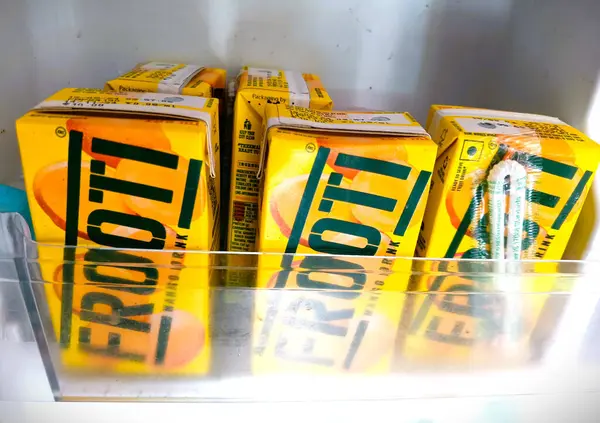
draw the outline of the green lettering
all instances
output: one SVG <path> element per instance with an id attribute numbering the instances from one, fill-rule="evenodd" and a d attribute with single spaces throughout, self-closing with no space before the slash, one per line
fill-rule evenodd
<path id="1" fill-rule="evenodd" d="M 84 260 L 87 264 L 84 265 L 84 275 L 88 281 L 95 285 L 107 284 L 104 288 L 132 293 L 140 295 L 148 295 L 154 293 L 156 288 L 159 273 L 157 267 L 149 267 L 146 265 L 153 265 L 153 261 L 147 258 L 125 253 L 115 250 L 105 250 L 91 249 L 85 255 Z M 98 270 L 99 267 L 107 267 L 120 269 L 124 269 L 134 272 L 141 273 L 144 278 L 142 282 L 102 274 Z M 123 265 L 119 263 L 132 263 L 137 265 L 131 266 Z"/>
<path id="2" fill-rule="evenodd" d="M 411 168 L 403 165 L 387 161 L 352 155 L 341 153 L 337 157 L 335 163 L 336 166 L 388 176 L 398 179 L 406 180 L 410 174 Z"/>
<path id="3" fill-rule="evenodd" d="M 310 248 L 322 253 L 337 254 L 358 255 L 375 256 L 379 247 L 381 240 L 381 233 L 375 228 L 353 222 L 349 222 L 332 218 L 322 218 L 313 225 L 312 232 L 308 239 Z M 335 242 L 327 241 L 322 238 L 323 234 L 328 231 L 338 233 L 346 234 L 364 239 L 366 243 L 364 247 L 359 247 Z"/>
<path id="4" fill-rule="evenodd" d="M 90 179 L 90 188 L 118 193 L 151 200 L 169 204 L 173 202 L 173 191 L 144 184 L 122 180 L 101 175 L 91 174 Z M 95 201 L 100 203 L 103 201 Z"/>
<path id="5" fill-rule="evenodd" d="M 414 186 L 399 220 L 393 233 L 398 236 L 404 236 L 405 233 L 413 217 L 415 212 L 429 181 L 432 172 L 425 171 L 421 171 Z"/>
<path id="6" fill-rule="evenodd" d="M 124 360 L 139 362 L 145 362 L 145 356 L 140 354 L 127 352 L 123 352 L 120 350 L 121 338 L 121 334 L 109 332 L 106 348 L 91 346 L 91 333 L 92 329 L 89 327 L 79 327 L 79 345 L 80 349 L 88 353 L 117 358 Z"/>
<path id="7" fill-rule="evenodd" d="M 585 187 L 590 179 L 591 179 L 592 173 L 591 171 L 585 171 L 584 175 L 577 185 L 575 189 L 567 201 L 565 205 L 553 224 L 551 229 L 558 230 L 562 227 L 568 216 L 583 193 Z"/>
<path id="8" fill-rule="evenodd" d="M 352 299 L 357 298 L 364 287 L 367 279 L 364 269 L 360 264 L 350 262 L 333 257 L 323 256 L 308 256 L 301 262 L 301 268 L 306 269 L 299 272 L 297 276 L 297 283 L 300 288 L 322 290 L 323 295 L 339 298 L 348 299 Z M 341 284 L 318 281 L 311 278 L 312 274 L 321 274 L 336 275 Z M 352 282 L 350 286 L 341 285 L 342 279 L 348 279 Z"/>
<path id="9" fill-rule="evenodd" d="M 125 306 L 122 300 L 114 296 L 105 293 L 97 292 L 86 293 L 82 298 L 81 305 L 80 319 L 84 321 L 118 327 L 123 329 L 146 333 L 150 333 L 150 324 L 146 322 L 130 319 L 125 317 L 135 317 L 147 315 L 152 315 L 154 308 L 154 304 L 142 304 L 129 306 Z M 98 304 L 106 305 L 110 307 L 112 312 L 109 314 L 102 314 L 94 311 L 94 306 Z"/>
<path id="10" fill-rule="evenodd" d="M 94 210 L 88 217 L 88 234 L 91 240 L 96 243 L 102 245 L 119 248 L 146 249 L 163 249 L 165 244 L 166 234 L 166 228 L 158 221 L 140 216 L 107 210 Z M 107 234 L 102 231 L 101 226 L 104 222 L 120 226 L 139 229 L 151 233 L 152 239 L 149 241 L 138 240 L 112 234 Z"/>
<path id="11" fill-rule="evenodd" d="M 396 206 L 398 200 L 374 194 L 366 193 L 349 189 L 328 185 L 325 190 L 323 195 L 324 201 L 328 200 L 339 201 L 347 203 L 359 205 L 385 211 L 392 212 Z"/>
<path id="12" fill-rule="evenodd" d="M 545 173 L 551 174 L 566 179 L 573 179 L 577 172 L 578 168 L 564 163 L 535 155 L 524 152 L 518 151 L 513 154 L 512 159 L 520 163 L 529 168 L 543 171 Z"/>
<path id="13" fill-rule="evenodd" d="M 171 169 L 178 169 L 179 156 L 177 155 L 134 145 L 111 141 L 98 138 L 92 138 L 92 152 L 99 154 L 136 161 Z"/>
<path id="14" fill-rule="evenodd" d="M 526 197 L 529 202 L 541 205 L 545 207 L 554 208 L 560 202 L 560 197 L 551 194 L 545 193 L 540 191 L 527 189 Z"/>

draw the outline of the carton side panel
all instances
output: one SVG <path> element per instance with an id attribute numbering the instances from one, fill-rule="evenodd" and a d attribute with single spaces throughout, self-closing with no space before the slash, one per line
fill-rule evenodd
<path id="1" fill-rule="evenodd" d="M 258 215 L 258 204 L 259 184 L 256 176 L 260 154 L 260 141 L 262 122 L 262 118 L 260 113 L 247 98 L 251 98 L 253 92 L 247 90 L 238 93 L 236 101 L 234 119 L 232 155 L 230 208 L 229 213 L 229 239 L 228 248 L 232 251 L 253 251 L 255 247 L 256 220 Z"/>

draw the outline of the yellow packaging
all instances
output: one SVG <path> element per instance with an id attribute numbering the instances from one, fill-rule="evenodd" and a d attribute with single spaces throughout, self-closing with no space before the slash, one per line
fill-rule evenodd
<path id="1" fill-rule="evenodd" d="M 419 255 L 425 257 L 488 258 L 488 244 L 483 234 L 487 233 L 486 195 L 483 191 L 483 182 L 490 168 L 501 160 L 512 159 L 524 165 L 532 177 L 528 185 L 528 201 L 531 205 L 531 212 L 526 215 L 522 258 L 557 260 L 561 259 L 600 161 L 600 149 L 597 144 L 575 129 L 555 118 L 537 115 L 443 106 L 432 106 L 428 122 L 428 131 L 440 147 L 432 184 L 430 200 L 417 249 Z M 482 233 L 480 239 L 472 235 Z"/>
<path id="2" fill-rule="evenodd" d="M 120 92 L 150 92 L 172 94 L 180 94 L 193 96 L 218 98 L 220 107 L 224 107 L 225 102 L 226 70 L 217 68 L 211 68 L 192 65 L 158 62 L 149 62 L 140 64 L 129 72 L 105 84 L 105 90 Z"/>
<path id="3" fill-rule="evenodd" d="M 556 277 L 559 267 L 556 262 L 545 262 L 515 264 L 509 274 L 498 273 L 493 262 L 488 262 L 459 259 L 451 261 L 439 261 L 433 259 L 418 263 L 409 299 L 406 303 L 404 315 L 407 321 L 404 342 L 400 353 L 403 367 L 413 370 L 421 366 L 432 372 L 436 367 L 446 370 L 450 366 L 482 367 L 489 369 L 493 367 L 504 368 L 526 365 L 539 358 L 552 341 L 567 303 L 566 298 L 560 294 L 572 290 L 573 279 Z"/>
<path id="4" fill-rule="evenodd" d="M 529 342 L 538 325 L 550 325 L 548 315 L 542 319 L 549 293 L 562 282 L 552 275 L 556 268 L 554 263 L 526 264 L 532 268 L 527 272 L 519 265 L 514 265 L 506 276 L 492 263 L 478 264 L 464 259 L 490 258 L 489 194 L 486 186 L 489 171 L 502 160 L 514 160 L 527 170 L 526 196 L 521 259 L 560 260 L 591 184 L 600 159 L 600 151 L 597 144 L 575 129 L 555 118 L 536 115 L 449 106 L 432 106 L 428 121 L 428 131 L 439 147 L 427 209 L 417 247 L 418 256 L 433 258 L 456 258 L 460 261 L 423 262 L 424 275 L 413 288 L 437 293 L 415 296 L 412 308 L 414 312 L 405 347 L 406 356 L 418 361 L 431 361 L 472 363 L 476 357 L 500 363 L 509 351 L 514 355 L 515 347 L 521 359 L 526 358 L 531 346 Z M 517 322 L 508 333 L 506 323 L 512 319 Z M 549 311 L 557 315 L 556 306 Z M 532 278 L 531 271 L 540 275 Z"/>
<path id="5" fill-rule="evenodd" d="M 425 208 L 437 147 L 415 120 L 408 113 L 342 112 L 326 112 L 280 105 L 268 105 L 266 111 L 266 135 L 263 142 L 260 174 L 262 186 L 259 239 L 259 250 L 263 253 L 287 253 L 283 255 L 260 254 L 257 286 L 274 289 L 257 292 L 253 370 L 258 373 L 288 371 L 299 372 L 386 372 L 390 368 L 412 262 L 396 257 L 412 257 Z M 328 254 L 360 256 L 333 256 Z"/>
<path id="6" fill-rule="evenodd" d="M 290 71 L 258 69 L 245 67 L 238 77 L 234 116 L 231 176 L 231 189 L 229 213 L 228 250 L 242 252 L 256 250 L 256 234 L 258 218 L 258 207 L 259 185 L 256 176 L 260 155 L 262 121 L 266 105 L 270 103 L 295 105 L 321 110 L 331 110 L 333 103 L 316 75 L 299 73 Z"/>
<path id="7" fill-rule="evenodd" d="M 65 368 L 106 372 L 142 373 L 206 374 L 210 365 L 208 256 L 188 251 L 216 249 L 218 245 L 219 188 L 218 129 L 218 100 L 187 96 L 147 93 L 109 93 L 92 89 L 64 89 L 43 102 L 16 122 L 27 193 L 37 242 L 73 246 L 77 248 L 39 247 L 42 278 L 50 283 L 45 286 L 48 309 L 61 349 L 61 358 Z M 167 250 L 171 251 L 137 251 L 132 249 Z"/>

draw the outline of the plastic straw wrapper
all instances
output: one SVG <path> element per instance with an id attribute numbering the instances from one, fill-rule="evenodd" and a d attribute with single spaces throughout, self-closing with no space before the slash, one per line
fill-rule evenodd
<path id="1" fill-rule="evenodd" d="M 514 160 L 507 160 L 499 163 L 489 172 L 488 183 L 490 207 L 490 217 L 491 225 L 490 230 L 491 258 L 498 260 L 520 260 L 522 244 L 522 235 L 525 211 L 527 174 L 525 167 Z M 506 195 L 504 191 L 505 181 L 508 176 L 510 185 L 509 192 L 508 223 L 506 253 L 505 250 L 505 229 Z"/>
<path id="2" fill-rule="evenodd" d="M 505 160 L 496 165 L 489 173 L 488 180 L 490 219 L 490 238 L 491 258 L 496 260 L 496 272 L 498 276 L 496 286 L 506 294 L 505 303 L 504 332 L 507 336 L 511 347 L 518 348 L 517 344 L 520 333 L 520 325 L 522 310 L 522 306 L 519 294 L 519 278 L 512 275 L 506 275 L 506 259 L 512 262 L 520 260 L 522 245 L 522 237 L 526 199 L 527 172 L 524 166 L 513 160 Z M 509 181 L 509 190 L 508 219 L 506 231 L 505 230 L 506 199 L 505 186 L 507 177 Z M 505 245 L 505 232 L 506 234 L 506 248 Z"/>

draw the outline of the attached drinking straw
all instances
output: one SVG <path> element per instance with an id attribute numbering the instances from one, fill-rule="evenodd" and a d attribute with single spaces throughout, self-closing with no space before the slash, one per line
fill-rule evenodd
<path id="1" fill-rule="evenodd" d="M 526 190 L 527 174 L 524 166 L 513 160 L 507 160 L 499 163 L 490 171 L 488 178 L 488 184 L 490 199 L 491 229 L 491 255 L 494 260 L 519 260 L 521 255 L 523 226 L 526 200 Z M 505 229 L 506 197 L 504 189 L 507 176 L 509 180 L 509 198 L 507 238 L 506 253 L 505 250 Z"/>
<path id="2" fill-rule="evenodd" d="M 514 160 L 507 160 L 499 163 L 492 168 L 487 179 L 489 193 L 491 258 L 496 260 L 495 271 L 497 275 L 497 282 L 496 286 L 506 294 L 505 301 L 505 314 L 503 318 L 503 329 L 508 338 L 514 340 L 519 336 L 519 324 L 521 317 L 521 301 L 518 295 L 519 289 L 519 279 L 512 276 L 505 277 L 501 275 L 506 273 L 506 261 L 517 261 L 521 259 L 522 237 L 525 210 L 527 174 L 525 167 Z M 505 231 L 506 195 L 505 190 L 506 179 L 509 180 L 508 226 Z M 505 232 L 507 236 L 505 248 Z"/>

